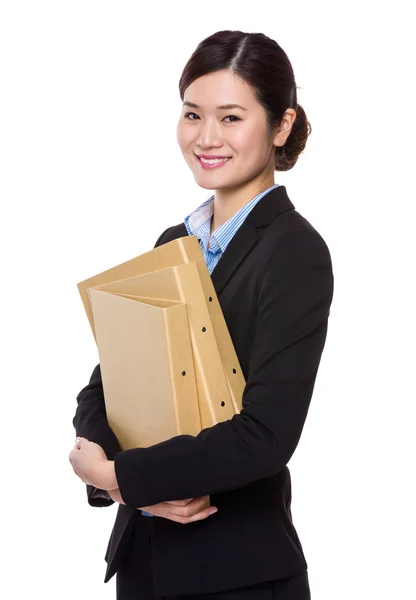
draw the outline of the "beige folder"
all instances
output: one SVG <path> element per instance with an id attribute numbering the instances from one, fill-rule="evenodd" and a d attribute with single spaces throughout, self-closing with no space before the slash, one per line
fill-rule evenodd
<path id="1" fill-rule="evenodd" d="M 201 429 L 200 413 L 186 303 L 171 301 L 162 301 L 155 304 L 93 288 L 89 292 L 94 317 L 108 423 L 119 441 L 122 450 L 153 445 L 180 434 L 197 435 Z"/>
<path id="2" fill-rule="evenodd" d="M 242 404 L 242 397 L 245 385 L 245 381 L 226 323 L 218 298 L 196 236 L 185 236 L 157 247 L 143 254 L 109 269 L 77 284 L 92 331 L 95 337 L 94 321 L 87 289 L 119 280 L 193 262 L 197 267 L 214 333 L 232 404 L 235 413 L 241 412 Z M 200 324 L 201 328 L 205 326 L 204 322 Z"/>
<path id="3" fill-rule="evenodd" d="M 158 311 L 168 311 L 160 303 L 183 303 L 186 307 L 195 371 L 198 401 L 201 418 L 201 428 L 206 428 L 231 418 L 236 412 L 230 396 L 228 384 L 222 364 L 217 342 L 196 263 L 192 262 L 121 280 L 88 289 L 89 295 L 95 289 L 137 300 L 136 310 L 142 313 L 141 303 L 147 302 L 158 306 Z M 131 347 L 140 342 L 143 346 L 152 342 L 152 333 L 148 326 L 137 343 L 137 332 L 130 332 L 123 324 L 122 328 L 125 333 L 125 348 L 112 344 L 108 339 L 107 362 L 102 368 L 117 363 L 119 356 L 111 360 L 111 354 L 130 353 Z M 105 320 L 97 322 L 94 307 L 93 312 L 99 350 L 102 345 L 103 335 L 98 336 L 98 326 L 105 328 Z M 125 315 L 118 309 L 118 321 L 132 318 L 130 313 Z M 105 392 L 106 404 L 114 400 Z M 142 377 L 142 372 L 137 369 L 137 377 Z M 175 353 L 175 345 L 171 346 L 171 351 Z M 113 300 L 114 307 L 118 300 Z"/>

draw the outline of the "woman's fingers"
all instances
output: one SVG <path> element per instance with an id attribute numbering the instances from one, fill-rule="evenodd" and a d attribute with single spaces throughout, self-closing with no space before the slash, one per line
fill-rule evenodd
<path id="1" fill-rule="evenodd" d="M 193 506 L 197 505 L 201 505 L 202 507 L 205 502 L 210 502 L 210 497 L 211 496 L 207 495 L 202 497 L 197 498 L 193 498 L 185 500 L 172 501 L 168 501 L 165 503 L 170 504 L 182 507 L 187 506 L 194 501 L 194 502 Z"/>
<path id="2" fill-rule="evenodd" d="M 207 514 L 211 506 L 210 500 L 210 496 L 205 496 L 194 499 L 185 506 L 180 506 L 169 503 L 169 513 L 178 517 L 187 519 L 196 517 L 192 520 L 198 520 L 198 518 L 205 518 L 210 515 Z"/>
<path id="3" fill-rule="evenodd" d="M 199 498 L 176 501 L 167 501 L 146 507 L 142 507 L 137 510 L 143 510 L 150 513 L 155 516 L 161 517 L 180 523 L 185 524 L 204 519 L 218 511 L 217 508 L 210 505 L 210 496 L 208 495 Z"/>
<path id="4" fill-rule="evenodd" d="M 168 517 L 169 519 L 177 522 L 182 524 L 186 524 L 197 521 L 206 519 L 206 518 L 215 513 L 219 509 L 210 506 L 205 509 L 188 516 L 182 516 L 174 513 L 170 513 Z"/>
<path id="5" fill-rule="evenodd" d="M 190 499 L 174 501 L 166 501 L 166 503 L 175 505 L 180 506 L 185 506 L 195 498 L 190 498 Z"/>

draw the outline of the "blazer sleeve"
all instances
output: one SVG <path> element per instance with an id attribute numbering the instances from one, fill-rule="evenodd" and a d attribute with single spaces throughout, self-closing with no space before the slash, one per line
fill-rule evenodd
<path id="1" fill-rule="evenodd" d="M 327 333 L 328 320 L 333 294 L 333 277 L 330 253 L 324 240 L 316 230 L 304 230 L 283 234 L 259 271 L 255 333 L 250 350 L 247 381 L 243 393 L 243 409 L 229 420 L 204 429 L 196 436 L 180 435 L 146 448 L 137 448 L 119 452 L 115 457 L 115 471 L 121 495 L 126 505 L 132 508 L 142 508 L 162 501 L 177 500 L 204 496 L 239 488 L 257 480 L 277 474 L 287 464 L 296 448 L 305 422 Z"/>
<path id="2" fill-rule="evenodd" d="M 93 371 L 89 382 L 79 393 L 77 397 L 77 407 L 73 421 L 73 425 L 77 436 L 83 437 L 100 445 L 103 449 L 108 459 L 113 460 L 117 452 L 122 451 L 119 443 L 108 423 L 105 406 L 100 364 L 98 364 Z M 87 484 L 86 489 L 88 502 L 91 506 L 98 507 L 111 506 L 114 502 L 108 492 Z M 155 247 L 162 245 L 164 236 L 171 229 L 170 227 L 161 234 L 156 242 Z"/>

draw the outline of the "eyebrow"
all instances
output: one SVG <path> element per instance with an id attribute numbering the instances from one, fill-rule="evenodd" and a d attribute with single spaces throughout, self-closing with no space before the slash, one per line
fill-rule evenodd
<path id="1" fill-rule="evenodd" d="M 221 105 L 216 107 L 218 111 L 219 110 L 228 110 L 236 108 L 238 108 L 246 111 L 247 109 L 239 105 L 234 103 L 230 103 L 230 104 Z M 197 104 L 187 101 L 183 102 L 183 106 L 187 105 L 189 107 L 198 109 L 200 108 Z"/>

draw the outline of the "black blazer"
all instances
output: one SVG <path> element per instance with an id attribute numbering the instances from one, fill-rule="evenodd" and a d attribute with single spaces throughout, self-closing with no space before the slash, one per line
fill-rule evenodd
<path id="1" fill-rule="evenodd" d="M 110 460 L 115 460 L 115 471 L 125 505 L 120 504 L 105 556 L 107 563 L 105 583 L 113 576 L 129 541 L 137 509 L 163 501 L 199 497 L 209 494 L 218 512 L 204 520 L 185 525 L 158 517 L 139 517 L 152 519 L 152 547 L 155 592 L 160 595 L 203 594 L 250 585 L 304 572 L 308 566 L 291 515 L 291 479 L 287 465 L 298 443 L 307 414 L 326 337 L 334 284 L 330 253 L 324 240 L 309 222 L 295 210 L 284 185 L 280 185 L 266 194 L 252 210 L 231 240 L 211 276 L 246 382 L 241 413 L 226 421 L 201 431 L 197 436 L 181 435 L 150 447 L 122 451 L 106 420 L 100 365 L 96 365 L 89 383 L 77 396 L 78 404 L 73 422 L 77 434 L 101 445 Z M 186 226 L 182 223 L 166 229 L 156 242 L 157 246 L 187 235 Z M 88 502 L 95 507 L 113 504 L 108 494 L 87 485 Z"/>

